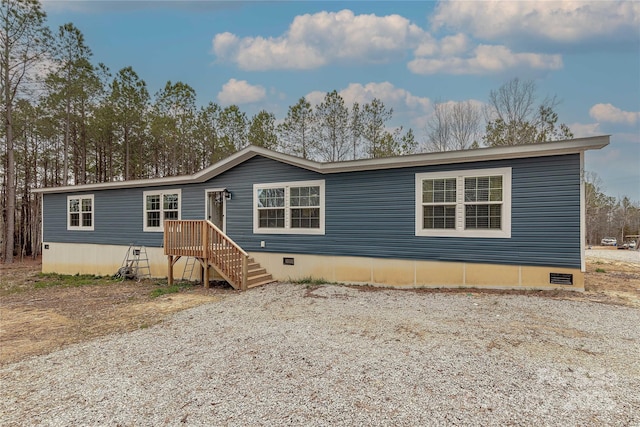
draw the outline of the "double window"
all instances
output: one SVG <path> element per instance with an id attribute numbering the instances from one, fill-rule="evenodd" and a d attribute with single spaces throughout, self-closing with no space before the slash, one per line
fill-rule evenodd
<path id="1" fill-rule="evenodd" d="M 324 234 L 324 180 L 308 181 L 260 184 L 253 185 L 254 203 L 254 233 L 279 234 Z"/>
<path id="2" fill-rule="evenodd" d="M 144 218 L 143 231 L 163 231 L 164 224 L 164 220 L 180 220 L 181 194 L 181 190 L 177 189 L 178 190 L 146 191 L 143 193 L 144 213 Z"/>
<path id="3" fill-rule="evenodd" d="M 90 231 L 94 230 L 94 195 L 84 195 L 80 196 L 67 196 L 67 230 L 77 230 Z"/>
<path id="4" fill-rule="evenodd" d="M 416 174 L 416 236 L 482 237 L 507 238 L 511 237 L 511 168 L 498 168 L 495 169 L 472 170 Z"/>

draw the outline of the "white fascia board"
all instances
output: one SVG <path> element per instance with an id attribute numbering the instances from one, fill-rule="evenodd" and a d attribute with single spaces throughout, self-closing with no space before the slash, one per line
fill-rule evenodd
<path id="1" fill-rule="evenodd" d="M 32 189 L 32 193 L 62 193 L 75 192 L 79 193 L 88 191 L 99 190 L 104 190 L 126 188 L 132 188 L 157 186 L 166 185 L 177 185 L 192 182 L 192 181 L 190 176 L 178 176 L 174 177 L 157 178 L 122 181 L 105 182 L 92 184 L 78 185 Z"/>
<path id="2" fill-rule="evenodd" d="M 32 193 L 62 193 L 127 188 L 173 185 L 181 185 L 204 182 L 244 162 L 257 155 L 322 174 L 388 169 L 421 166 L 453 164 L 484 161 L 581 153 L 587 150 L 600 149 L 609 144 L 609 135 L 541 143 L 512 146 L 494 147 L 455 151 L 427 153 L 376 159 L 368 159 L 328 163 L 323 163 L 312 161 L 254 146 L 249 146 L 236 153 L 195 174 L 172 177 L 102 183 L 72 186 L 33 189 Z"/>
<path id="3" fill-rule="evenodd" d="M 242 150 L 194 174 L 171 177 L 100 183 L 72 186 L 56 187 L 33 189 L 32 192 L 37 193 L 62 193 L 114 189 L 176 185 L 204 182 L 244 162 L 257 155 L 285 163 L 322 173 L 319 167 L 323 165 L 313 161 L 302 159 L 289 155 L 276 152 L 261 147 L 249 146 Z"/>
<path id="4" fill-rule="evenodd" d="M 360 160 L 324 164 L 323 173 L 333 173 L 368 170 L 400 168 L 408 167 L 452 164 L 496 160 L 558 155 L 579 153 L 593 149 L 600 149 L 609 144 L 609 136 L 602 136 L 541 143 L 512 146 L 493 147 L 453 151 L 427 153 L 397 157 Z"/>
<path id="5" fill-rule="evenodd" d="M 92 184 L 34 189 L 32 192 L 37 193 L 54 193 L 77 192 L 96 190 L 101 190 L 144 187 L 150 187 L 170 185 L 177 185 L 203 182 L 225 171 L 230 169 L 256 155 L 257 154 L 252 152 L 251 147 L 248 147 L 228 157 L 201 171 L 191 175 L 185 175 L 170 177 L 144 179 L 124 181 L 107 182 Z"/>
<path id="6" fill-rule="evenodd" d="M 284 163 L 321 173 L 322 165 L 324 164 L 273 151 L 261 147 L 253 146 L 249 146 L 229 157 L 199 172 L 194 175 L 195 182 L 203 182 L 212 178 L 233 167 L 244 162 L 257 155 Z"/>

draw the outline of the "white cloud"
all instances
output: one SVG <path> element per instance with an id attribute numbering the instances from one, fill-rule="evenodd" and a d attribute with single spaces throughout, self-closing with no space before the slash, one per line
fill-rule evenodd
<path id="1" fill-rule="evenodd" d="M 601 104 L 596 104 L 589 109 L 589 114 L 592 118 L 601 122 L 620 123 L 632 125 L 640 121 L 640 112 L 632 112 L 624 111 L 616 107 L 609 103 L 605 104 L 599 103 Z"/>
<path id="2" fill-rule="evenodd" d="M 222 89 L 217 96 L 218 101 L 224 104 L 243 104 L 257 102 L 265 98 L 266 94 L 266 91 L 264 87 L 257 85 L 252 85 L 244 80 L 237 80 L 233 78 L 223 85 Z"/>
<path id="3" fill-rule="evenodd" d="M 350 109 L 354 102 L 361 104 L 368 103 L 375 98 L 380 99 L 387 108 L 393 108 L 393 117 L 392 121 L 394 126 L 398 126 L 402 123 L 407 124 L 415 130 L 423 128 L 427 116 L 432 112 L 432 101 L 427 97 L 423 97 L 417 96 L 404 89 L 396 87 L 391 82 L 372 82 L 365 84 L 355 83 L 351 83 L 345 88 L 338 92 L 345 102 L 345 105 Z M 311 105 L 319 105 L 324 99 L 326 92 L 315 91 L 304 96 Z"/>
<path id="4" fill-rule="evenodd" d="M 296 16 L 285 33 L 276 37 L 240 37 L 228 32 L 216 34 L 212 41 L 213 51 L 219 60 L 234 63 L 242 70 L 314 69 L 336 63 L 376 64 L 399 59 L 413 52 L 415 58 L 408 63 L 409 70 L 417 74 L 497 74 L 513 69 L 555 70 L 563 67 L 562 55 L 539 53 L 526 49 L 520 52 L 503 45 L 480 44 L 463 31 L 436 39 L 428 32 L 399 15 L 378 16 L 371 14 L 355 15 L 350 9 L 337 12 L 321 12 Z M 467 13 L 481 6 L 469 6 L 466 1 L 454 6 L 446 2 L 439 5 L 434 19 L 436 23 L 448 17 L 446 9 L 458 7 Z M 522 7 L 503 2 L 504 16 L 495 20 L 515 21 Z M 476 32 L 480 31 L 489 24 L 479 26 Z M 488 3 L 490 9 L 494 7 L 494 3 Z"/>
<path id="5" fill-rule="evenodd" d="M 509 1 L 497 0 L 475 1 L 450 1 L 446 0 L 439 3 L 431 20 L 434 29 L 445 28 L 465 31 L 485 40 L 497 40 L 513 37 L 524 38 L 528 37 L 562 43 L 575 43 L 586 39 L 607 38 L 614 40 L 637 41 L 640 24 L 640 2 L 632 1 L 576 1 L 572 0 L 556 1 Z"/>
<path id="6" fill-rule="evenodd" d="M 464 74 L 493 74 L 503 72 L 508 69 L 519 68 L 525 68 L 543 70 L 553 70 L 562 68 L 563 64 L 562 57 L 558 55 L 531 53 L 516 53 L 504 46 L 480 45 L 471 51 L 471 56 L 465 57 L 448 56 L 432 58 L 416 58 L 408 63 L 409 70 L 417 74 L 435 74 L 439 73 Z"/>
<path id="7" fill-rule="evenodd" d="M 407 49 L 415 48 L 425 36 L 424 30 L 400 15 L 377 16 L 372 14 L 364 15 L 355 15 L 350 9 L 337 12 L 323 12 L 302 15 L 295 17 L 286 33 L 278 37 L 245 37 L 241 39 L 230 33 L 217 34 L 213 39 L 213 51 L 220 60 L 237 63 L 240 68 L 246 70 L 292 69 L 313 69 L 335 61 L 375 63 L 384 63 L 403 55 Z"/>
<path id="8" fill-rule="evenodd" d="M 437 101 L 436 103 L 446 104 L 448 106 L 452 107 L 458 104 L 467 103 L 471 104 L 471 106 L 476 108 L 480 111 L 487 107 L 486 103 L 482 101 L 474 99 L 466 99 L 468 100 L 457 101 L 453 100 L 445 101 Z M 433 114 L 433 109 L 432 112 Z"/>
<path id="9" fill-rule="evenodd" d="M 430 56 L 438 54 L 440 50 L 439 46 L 438 41 L 428 34 L 425 33 L 417 46 L 414 51 L 414 56 Z"/>
<path id="10" fill-rule="evenodd" d="M 440 43 L 440 53 L 445 56 L 456 55 L 461 54 L 467 51 L 469 46 L 470 41 L 465 34 L 460 33 L 452 36 L 447 36 L 442 39 Z"/>
<path id="11" fill-rule="evenodd" d="M 599 123 L 590 123 L 586 124 L 580 123 L 573 123 L 568 125 L 569 129 L 573 132 L 575 138 L 589 137 L 592 136 L 602 135 L 603 132 L 600 129 Z"/>
<path id="12" fill-rule="evenodd" d="M 228 32 L 216 34 L 213 40 L 213 50 L 216 55 L 220 57 L 224 57 L 230 55 L 232 55 L 234 50 L 237 49 L 240 42 L 239 38 L 233 34 Z"/>
<path id="13" fill-rule="evenodd" d="M 404 89 L 396 87 L 391 82 L 371 82 L 364 85 L 357 83 L 350 83 L 346 88 L 339 91 L 340 96 L 344 99 L 346 105 L 349 106 L 356 102 L 362 104 L 371 102 L 375 98 L 379 99 L 388 107 L 403 111 L 408 110 L 416 110 L 420 112 L 426 112 L 431 106 L 431 102 L 429 98 L 416 96 Z M 306 95 L 307 101 L 314 105 L 320 104 L 324 99 L 326 93 L 318 91 L 314 91 Z"/>

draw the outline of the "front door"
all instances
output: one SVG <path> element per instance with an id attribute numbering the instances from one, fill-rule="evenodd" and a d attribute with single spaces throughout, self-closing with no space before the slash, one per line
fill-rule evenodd
<path id="1" fill-rule="evenodd" d="M 207 191 L 207 203 L 206 216 L 208 220 L 217 226 L 220 230 L 225 231 L 225 198 L 224 191 Z"/>

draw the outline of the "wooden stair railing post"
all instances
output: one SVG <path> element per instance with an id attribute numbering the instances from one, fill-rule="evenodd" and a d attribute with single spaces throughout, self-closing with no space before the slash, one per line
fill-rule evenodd
<path id="1" fill-rule="evenodd" d="M 208 233 L 209 231 L 209 227 L 206 221 L 202 221 L 202 252 L 204 273 L 203 276 L 204 286 L 207 290 L 209 287 L 209 238 Z"/>
<path id="2" fill-rule="evenodd" d="M 243 254 L 242 259 L 242 281 L 241 288 L 243 291 L 247 290 L 247 286 L 248 266 L 248 256 Z"/>
<path id="3" fill-rule="evenodd" d="M 168 284 L 170 287 L 173 283 L 173 258 L 171 254 L 172 248 L 169 247 L 169 238 L 170 232 L 171 226 L 170 228 L 171 223 L 167 221 L 164 225 L 163 245 L 165 250 L 165 253 L 168 257 L 168 267 L 167 274 Z"/>

